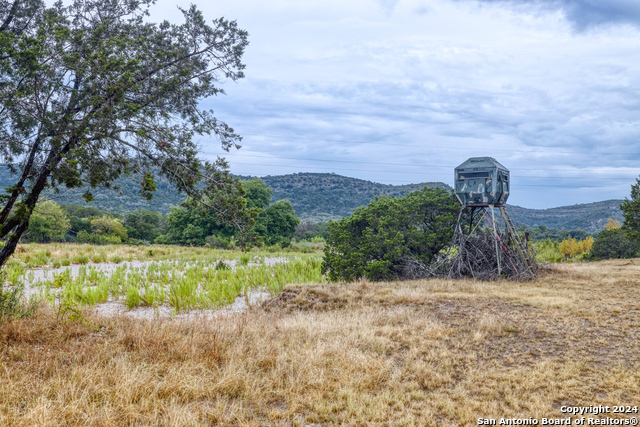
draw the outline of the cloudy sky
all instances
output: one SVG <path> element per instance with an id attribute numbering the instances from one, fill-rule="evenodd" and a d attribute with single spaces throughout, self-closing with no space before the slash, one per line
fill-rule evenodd
<path id="1" fill-rule="evenodd" d="M 441 181 L 453 185 L 453 168 L 471 156 L 493 156 L 511 170 L 513 186 L 509 203 L 532 208 L 544 208 L 626 197 L 640 170 L 640 3 L 636 0 L 281 0 L 193 0 L 207 17 L 234 19 L 249 32 L 250 45 L 245 55 L 246 79 L 224 85 L 227 94 L 204 102 L 244 137 L 243 149 L 226 155 L 235 174 L 259 176 L 306 172 L 329 172 L 389 184 Z M 174 19 L 177 15 L 176 0 L 159 0 L 153 11 L 153 19 Z M 200 139 L 204 154 L 212 157 L 223 152 L 214 140 Z"/>

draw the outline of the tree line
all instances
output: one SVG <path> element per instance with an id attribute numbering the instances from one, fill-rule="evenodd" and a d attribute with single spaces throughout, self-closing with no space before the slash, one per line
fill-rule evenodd
<path id="1" fill-rule="evenodd" d="M 236 245 L 239 229 L 220 220 L 215 213 L 204 205 L 188 199 L 181 207 L 173 207 L 170 213 L 165 215 L 160 213 L 141 209 L 125 215 L 74 204 L 58 204 L 51 200 L 40 203 L 36 206 L 30 219 L 29 226 L 22 238 L 23 242 L 45 242 L 62 241 L 97 244 L 147 244 L 151 243 L 201 246 L 205 245 L 218 248 L 231 248 Z M 272 190 L 259 179 L 239 181 L 243 191 L 244 209 L 256 218 L 251 232 L 257 235 L 256 243 L 260 245 L 285 247 L 289 246 L 300 221 L 295 214 L 292 204 L 287 200 L 279 200 L 271 204 Z"/>

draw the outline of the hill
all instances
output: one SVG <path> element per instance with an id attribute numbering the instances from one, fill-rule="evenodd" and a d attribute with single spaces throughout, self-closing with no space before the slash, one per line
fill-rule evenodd
<path id="1" fill-rule="evenodd" d="M 52 190 L 46 190 L 40 199 L 53 198 L 58 203 L 64 204 L 69 203 L 95 207 L 103 210 L 125 214 L 140 209 L 145 209 L 168 214 L 171 206 L 178 206 L 185 198 L 167 179 L 161 176 L 156 177 L 157 188 L 153 199 L 149 202 L 138 194 L 139 186 L 132 177 L 122 177 L 117 180 L 117 185 L 121 187 L 120 191 L 99 188 L 91 191 L 96 200 L 88 204 L 82 199 L 82 195 L 87 191 L 83 188 L 65 189 L 56 195 Z M 14 184 L 15 178 L 6 167 L 0 167 L 0 188 L 5 188 Z"/>
<path id="2" fill-rule="evenodd" d="M 261 177 L 265 184 L 272 188 L 274 193 L 272 200 L 289 199 L 292 203 L 297 214 L 301 219 L 316 222 L 322 222 L 331 219 L 335 220 L 350 214 L 356 207 L 366 205 L 377 195 L 399 196 L 426 187 L 450 188 L 446 183 L 434 182 L 404 185 L 389 185 L 327 173 L 297 173 L 293 174 Z M 601 230 L 609 217 L 622 221 L 622 213 L 619 209 L 620 200 L 609 200 L 598 202 L 546 209 L 529 209 L 516 206 L 509 206 L 513 220 L 519 225 L 535 226 L 544 225 L 550 228 L 570 230 L 581 229 L 592 232 Z M 164 177 L 157 177 L 158 188 L 152 201 L 148 201 L 138 195 L 138 186 L 132 178 L 124 177 L 116 182 L 121 188 L 120 192 L 106 189 L 97 189 L 93 192 L 95 199 L 90 205 L 100 209 L 124 214 L 140 209 L 145 209 L 165 213 L 169 212 L 171 206 L 178 206 L 185 198 Z M 50 190 L 44 196 L 48 198 L 55 197 L 56 202 L 87 205 L 81 197 L 85 190 L 81 189 L 72 189 L 64 191 L 57 195 Z M 6 168 L 0 168 L 0 187 L 6 187 L 13 184 L 11 175 Z M 238 176 L 242 179 L 252 178 L 248 176 Z"/>
<path id="3" fill-rule="evenodd" d="M 526 225 L 533 228 L 539 225 L 544 225 L 550 228 L 568 230 L 581 229 L 591 232 L 601 231 L 609 218 L 616 219 L 622 223 L 623 219 L 622 211 L 618 208 L 623 200 L 607 200 L 605 201 L 546 209 L 530 209 L 509 205 L 509 212 L 514 222 L 519 225 Z"/>
<path id="4" fill-rule="evenodd" d="M 388 195 L 398 197 L 425 187 L 451 189 L 447 184 L 440 182 L 433 182 L 404 185 L 389 185 L 327 173 L 296 173 L 296 174 L 262 177 L 263 182 L 274 191 L 273 200 L 288 199 L 292 202 L 297 215 L 302 219 L 317 222 L 326 221 L 330 219 L 335 220 L 350 215 L 354 208 L 368 204 L 377 195 Z"/>

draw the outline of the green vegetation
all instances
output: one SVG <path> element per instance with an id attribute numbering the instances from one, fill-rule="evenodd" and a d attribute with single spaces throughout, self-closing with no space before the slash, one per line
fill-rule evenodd
<path id="1" fill-rule="evenodd" d="M 171 213 L 166 215 L 141 209 L 124 216 L 94 208 L 72 204 L 68 205 L 59 205 L 52 201 L 48 201 L 36 207 L 29 227 L 22 240 L 26 242 L 43 242 L 62 241 L 93 244 L 97 245 L 127 243 L 147 245 L 151 243 L 208 246 L 222 249 L 233 248 L 239 236 L 239 229 L 222 222 L 214 211 L 201 204 L 186 202 L 179 208 L 172 208 Z M 256 233 L 265 245 L 284 248 L 290 245 L 299 221 L 290 202 L 286 200 L 278 201 L 270 205 L 271 191 L 259 178 L 240 182 L 245 193 L 242 199 L 248 216 L 257 217 L 252 231 Z"/>
<path id="2" fill-rule="evenodd" d="M 22 240 L 28 242 L 44 242 L 59 241 L 63 240 L 67 232 L 71 227 L 69 219 L 64 210 L 56 203 L 52 201 L 46 201 L 36 206 L 29 221 L 29 226 Z"/>
<path id="3" fill-rule="evenodd" d="M 532 243 L 534 248 L 535 257 L 538 262 L 572 262 L 578 260 L 587 260 L 590 256 L 594 241 L 593 237 L 588 236 L 582 240 L 569 237 L 561 241 L 555 241 L 549 238 L 543 241 L 536 242 Z"/>
<path id="4" fill-rule="evenodd" d="M 292 205 L 289 200 L 279 200 L 260 213 L 257 219 L 254 230 L 260 235 L 264 237 L 264 243 L 268 246 L 273 246 L 278 245 L 281 247 L 287 247 L 291 244 L 291 240 L 295 233 L 300 220 L 296 216 Z"/>
<path id="5" fill-rule="evenodd" d="M 593 237 L 593 234 L 581 229 L 567 230 L 561 229 L 561 230 L 550 228 L 544 225 L 540 225 L 534 228 L 524 227 L 519 227 L 517 231 L 524 232 L 529 232 L 529 241 L 544 241 L 548 239 L 559 242 L 565 239 L 572 238 L 579 240 L 582 240 L 590 236 Z"/>
<path id="6" fill-rule="evenodd" d="M 263 257 L 252 257 L 245 254 L 240 257 L 237 268 L 228 268 L 223 260 L 210 259 L 193 261 L 180 261 L 152 262 L 141 267 L 121 266 L 110 272 L 102 272 L 91 266 L 82 266 L 77 276 L 72 277 L 69 268 L 55 274 L 51 280 L 38 283 L 44 298 L 53 303 L 57 300 L 92 305 L 106 302 L 110 299 L 124 301 L 129 309 L 139 306 L 157 307 L 167 305 L 179 310 L 214 308 L 233 303 L 238 295 L 246 294 L 251 290 L 267 290 L 273 295 L 278 295 L 286 284 L 297 283 L 322 283 L 322 276 L 320 272 L 320 260 L 316 257 L 301 258 L 297 257 L 290 258 L 284 262 L 268 265 L 262 262 Z"/>
<path id="7" fill-rule="evenodd" d="M 596 259 L 627 258 L 635 257 L 639 255 L 640 247 L 637 242 L 632 241 L 627 234 L 622 228 L 614 228 L 610 229 L 606 229 L 600 232 L 591 249 L 591 256 Z"/>
<path id="8" fill-rule="evenodd" d="M 631 186 L 630 198 L 626 199 L 620 206 L 621 211 L 623 212 L 624 220 L 623 227 L 622 227 L 630 239 L 640 243 L 640 179 L 636 179 L 636 183 Z"/>
<path id="9" fill-rule="evenodd" d="M 326 222 L 350 215 L 355 207 L 367 205 L 376 195 L 391 195 L 396 197 L 425 187 L 438 186 L 446 189 L 446 184 L 438 183 L 427 183 L 403 186 L 385 185 L 332 174 L 301 173 L 288 175 L 263 177 L 262 181 L 272 190 L 271 201 L 286 199 L 291 201 L 297 216 L 302 220 L 301 227 L 306 223 L 315 226 L 324 224 L 324 231 L 321 237 L 327 238 Z M 622 221 L 624 216 L 619 208 L 621 200 L 610 200 L 601 202 L 540 210 L 509 206 L 514 222 L 535 231 L 539 226 L 551 231 L 558 231 L 557 235 L 545 235 L 544 230 L 531 239 L 535 240 L 544 240 L 548 238 L 561 241 L 570 235 L 578 240 L 586 237 L 583 233 L 595 233 L 601 230 L 609 217 Z M 103 210 L 126 215 L 135 211 L 151 211 L 166 214 L 170 212 L 171 206 L 178 207 L 184 200 L 184 196 L 176 190 L 166 178 L 156 174 L 156 196 L 151 201 L 138 197 L 137 184 L 128 177 L 122 177 L 115 182 L 120 188 L 121 194 L 108 189 L 97 189 L 93 192 L 94 200 L 90 205 Z M 86 206 L 80 189 L 65 190 L 65 196 L 55 199 L 62 204 L 72 203 L 77 205 Z M 0 168 L 0 188 L 11 185 L 11 176 L 6 168 Z M 130 232 L 130 237 L 151 242 L 156 238 L 148 239 L 132 236 Z M 298 239 L 316 237 L 296 235 Z"/>
<path id="10" fill-rule="evenodd" d="M 324 250 L 323 273 L 327 273 L 331 281 L 341 280 L 350 281 L 363 277 L 373 280 L 387 280 L 402 277 L 403 263 L 407 257 L 413 257 L 428 264 L 438 252 L 450 244 L 460 205 L 453 193 L 447 190 L 425 188 L 400 198 L 388 197 L 377 197 L 368 206 L 354 210 L 353 215 L 336 222 L 330 222 L 328 227 L 330 234 Z"/>
<path id="11" fill-rule="evenodd" d="M 82 189 L 85 202 L 94 200 L 93 190 L 100 188 L 119 190 L 116 179 L 128 176 L 136 181 L 138 196 L 151 200 L 158 187 L 156 176 L 163 176 L 184 194 L 219 213 L 218 220 L 238 229 L 240 241 L 254 239 L 251 231 L 255 218 L 245 209 L 241 184 L 229 174 L 228 164 L 223 158 L 212 162 L 199 158 L 199 137 L 216 135 L 223 149 L 237 148 L 241 138 L 231 127 L 216 118 L 211 110 L 203 110 L 201 101 L 221 93 L 223 81 L 236 81 L 244 77 L 242 58 L 249 36 L 232 21 L 205 18 L 195 5 L 181 10 L 181 23 L 152 23 L 147 18 L 154 1 L 109 1 L 77 0 L 50 4 L 37 0 L 14 1 L 10 9 L 2 6 L 3 23 L 0 27 L 0 157 L 14 175 L 1 199 L 0 222 L 0 267 L 10 258 L 27 229 L 36 206 L 46 188 L 56 192 L 65 189 Z M 110 244 L 127 237 L 97 220 L 91 222 L 92 232 Z M 37 237 L 39 220 L 33 222 L 32 234 Z"/>

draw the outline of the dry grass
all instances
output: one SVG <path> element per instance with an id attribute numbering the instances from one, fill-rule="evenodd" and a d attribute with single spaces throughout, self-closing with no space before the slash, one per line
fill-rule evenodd
<path id="1" fill-rule="evenodd" d="M 564 417 L 559 406 L 640 404 L 640 323 L 638 302 L 640 295 L 640 259 L 587 264 L 555 265 L 536 281 L 524 283 L 427 280 L 407 282 L 324 285 L 287 288 L 278 298 L 245 314 L 208 321 L 142 321 L 88 317 L 94 326 L 61 320 L 46 309 L 36 317 L 4 324 L 0 332 L 0 425 L 144 425 L 321 425 L 342 423 L 352 425 L 476 425 L 477 418 L 526 417 Z"/>

